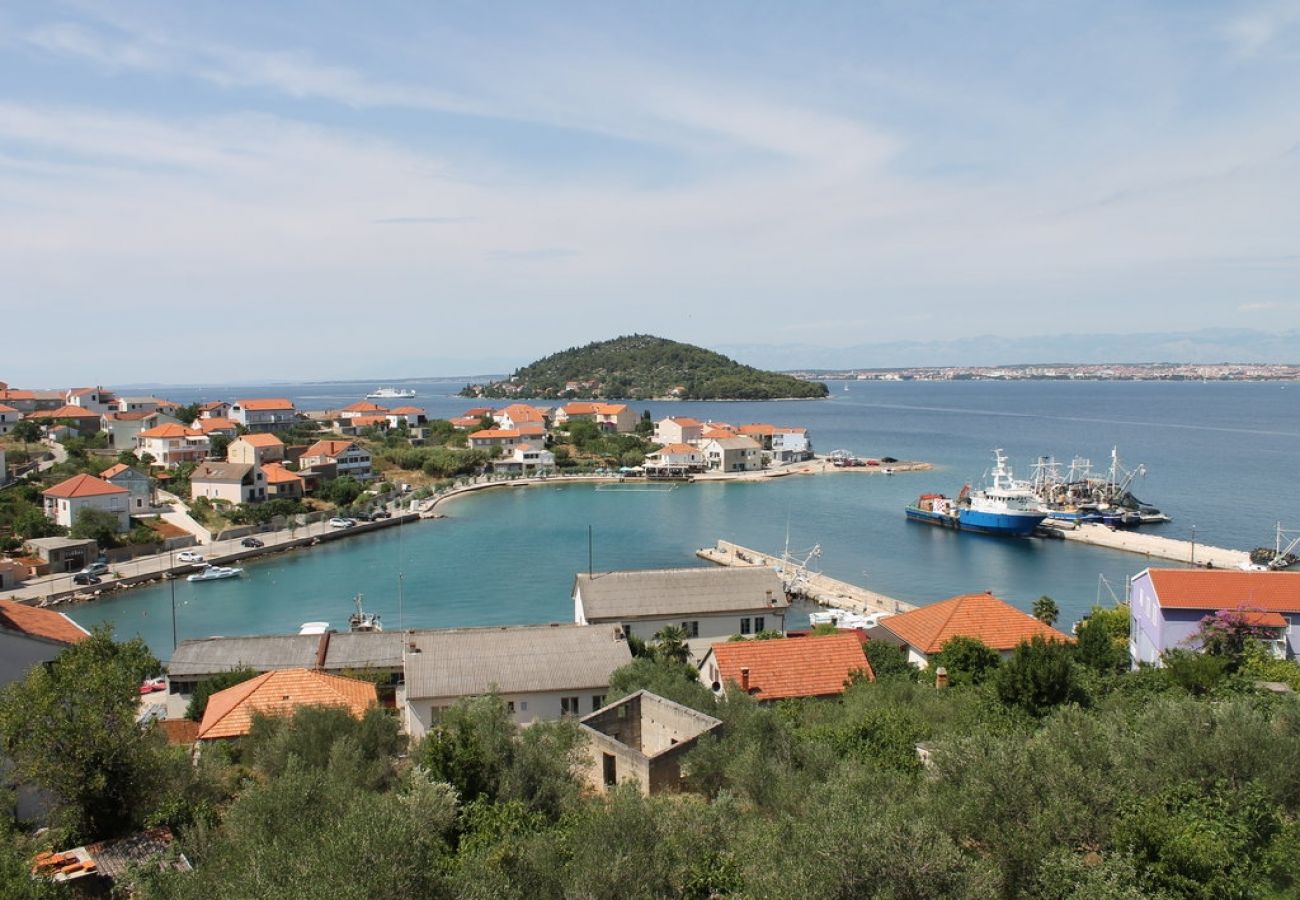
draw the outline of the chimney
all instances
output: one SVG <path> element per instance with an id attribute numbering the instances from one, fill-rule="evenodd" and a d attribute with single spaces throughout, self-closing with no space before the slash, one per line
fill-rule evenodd
<path id="1" fill-rule="evenodd" d="M 741 684 L 742 690 L 748 693 L 750 688 L 750 669 L 747 667 L 742 667 L 741 672 Z"/>
<path id="2" fill-rule="evenodd" d="M 949 677 L 945 667 L 937 667 L 935 674 L 935 688 L 942 689 L 948 687 L 949 683 Z"/>

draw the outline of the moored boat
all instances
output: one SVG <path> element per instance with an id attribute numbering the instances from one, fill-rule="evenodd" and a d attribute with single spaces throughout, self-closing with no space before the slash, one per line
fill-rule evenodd
<path id="1" fill-rule="evenodd" d="M 209 565 L 199 572 L 187 576 L 187 582 L 198 582 L 227 579 L 242 576 L 244 569 L 239 567 L 230 567 Z"/>
<path id="2" fill-rule="evenodd" d="M 1004 452 L 995 450 L 995 466 L 992 472 L 992 481 L 989 487 L 973 490 L 967 484 L 955 500 L 940 494 L 922 494 L 916 503 L 905 509 L 908 520 L 960 530 L 996 535 L 1021 536 L 1032 534 L 1037 526 L 1047 518 L 1047 511 L 1026 484 L 1015 481 Z"/>

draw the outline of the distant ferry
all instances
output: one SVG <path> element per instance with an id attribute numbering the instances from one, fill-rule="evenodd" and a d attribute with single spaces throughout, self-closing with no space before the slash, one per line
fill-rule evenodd
<path id="1" fill-rule="evenodd" d="M 416 397 L 416 392 L 411 389 L 398 389 L 390 387 L 381 387 L 366 395 L 368 399 L 411 399 Z"/>
<path id="2" fill-rule="evenodd" d="M 906 508 L 908 520 L 955 529 L 996 535 L 1025 536 L 1033 533 L 1035 529 L 1047 516 L 1047 512 L 1028 485 L 1015 481 L 1001 449 L 995 451 L 996 464 L 993 470 L 991 486 L 972 491 L 967 484 L 955 500 L 940 494 L 922 494 L 916 503 Z"/>

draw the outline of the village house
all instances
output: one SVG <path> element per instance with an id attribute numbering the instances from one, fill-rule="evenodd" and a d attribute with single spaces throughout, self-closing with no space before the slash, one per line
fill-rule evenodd
<path id="1" fill-rule="evenodd" d="M 654 477 L 681 477 L 706 470 L 707 463 L 703 454 L 698 448 L 686 443 L 675 443 L 663 446 L 646 457 L 644 468 L 646 475 Z"/>
<path id="2" fill-rule="evenodd" d="M 640 690 L 583 717 L 579 723 L 579 730 L 585 737 L 583 757 L 577 772 L 590 789 L 604 794 L 619 784 L 633 782 L 645 796 L 682 791 L 684 784 L 682 761 L 703 735 L 720 733 L 723 724 L 720 720 L 644 690 Z"/>
<path id="3" fill-rule="evenodd" d="M 785 699 L 839 696 L 855 677 L 875 681 L 863 648 L 863 638 L 853 631 L 831 635 L 794 637 L 776 640 L 714 643 L 700 662 L 701 681 L 721 697 L 737 689 L 762 702 L 773 702 Z"/>
<path id="4" fill-rule="evenodd" d="M 391 426 L 390 418 L 388 413 L 369 415 L 360 415 L 344 421 L 347 423 L 340 429 L 345 433 L 358 434 L 367 429 L 374 429 L 380 432 L 387 432 Z"/>
<path id="5" fill-rule="evenodd" d="M 524 431 L 523 426 L 533 426 L 534 429 L 538 429 L 537 433 L 544 433 L 547 425 L 547 414 L 542 410 L 527 404 L 518 403 L 509 405 L 491 414 L 499 429 Z"/>
<path id="6" fill-rule="evenodd" d="M 783 633 L 790 603 L 779 577 L 767 567 L 715 568 L 693 567 L 672 569 L 632 570 L 576 575 L 572 591 L 577 624 L 620 624 L 625 634 L 650 642 L 664 627 L 678 627 L 684 631 L 687 645 L 698 660 L 712 643 L 736 635 L 751 636 L 765 631 Z"/>
<path id="7" fill-rule="evenodd" d="M 65 405 L 57 408 L 41 410 L 27 414 L 26 418 L 36 422 L 46 428 L 51 434 L 68 433 L 60 430 L 64 423 L 71 423 L 69 427 L 78 435 L 90 435 L 99 431 L 102 416 L 101 412 L 73 405 Z"/>
<path id="8" fill-rule="evenodd" d="M 502 456 L 491 463 L 492 471 L 496 473 L 526 476 L 547 473 L 555 469 L 555 457 L 553 452 L 531 443 L 521 443 L 510 447 Z"/>
<path id="9" fill-rule="evenodd" d="M 169 416 L 174 416 L 180 407 L 177 403 L 150 395 L 148 396 L 120 397 L 115 401 L 116 411 L 121 413 L 132 412 L 157 412 Z"/>
<path id="10" fill-rule="evenodd" d="M 280 462 L 268 462 L 261 467 L 265 476 L 268 499 L 301 499 L 306 492 L 306 482 L 300 475 L 287 469 Z"/>
<path id="11" fill-rule="evenodd" d="M 142 431 L 136 437 L 135 455 L 142 460 L 148 453 L 154 465 L 169 469 L 186 462 L 198 462 L 204 460 L 210 452 L 210 441 L 207 435 L 179 424 L 169 423 Z"/>
<path id="12" fill-rule="evenodd" d="M 183 424 L 173 417 L 154 412 L 135 411 L 131 412 L 110 412 L 103 413 L 100 420 L 100 429 L 105 433 L 109 447 L 133 450 L 137 445 L 137 438 L 143 432 L 165 424 Z"/>
<path id="13" fill-rule="evenodd" d="M 384 415 L 388 414 L 388 409 L 372 402 L 366 401 L 359 401 L 339 409 L 337 418 L 344 421 L 361 416 L 369 416 Z"/>
<path id="14" fill-rule="evenodd" d="M 597 405 L 595 413 L 595 423 L 603 431 L 629 434 L 635 432 L 637 423 L 637 416 L 626 404 L 609 404 L 603 403 Z"/>
<path id="15" fill-rule="evenodd" d="M 317 671 L 304 667 L 273 670 L 210 695 L 197 735 L 198 740 L 228 739 L 248 736 L 257 715 L 286 716 L 305 706 L 341 707 L 360 720 L 369 709 L 378 705 L 377 687 L 370 682 Z"/>
<path id="16" fill-rule="evenodd" d="M 18 411 L 21 415 L 33 412 L 38 408 L 34 391 L 4 388 L 0 390 L 0 403 Z M 58 402 L 54 403 L 55 408 L 64 405 L 60 394 Z"/>
<path id="17" fill-rule="evenodd" d="M 573 421 L 583 420 L 594 422 L 596 413 L 597 403 L 589 401 L 574 401 L 563 405 L 556 410 L 554 420 L 557 425 L 564 426 Z"/>
<path id="18" fill-rule="evenodd" d="M 229 407 L 228 417 L 248 431 L 271 431 L 290 428 L 296 420 L 296 413 L 292 402 L 283 398 L 240 399 Z"/>
<path id="19" fill-rule="evenodd" d="M 388 411 L 387 416 L 391 428 L 398 428 L 404 423 L 411 430 L 427 424 L 428 420 L 425 410 L 412 406 L 402 406 Z"/>
<path id="20" fill-rule="evenodd" d="M 153 480 L 146 474 L 125 464 L 119 463 L 99 473 L 100 478 L 112 485 L 124 488 L 128 491 L 128 505 L 131 513 L 142 513 L 155 506 L 155 488 Z"/>
<path id="21" fill-rule="evenodd" d="M 118 532 L 125 532 L 130 529 L 128 501 L 130 495 L 127 489 L 87 474 L 80 474 L 65 480 L 42 492 L 46 516 L 59 525 L 71 528 L 82 509 L 96 509 L 110 513 L 116 518 Z"/>
<path id="22" fill-rule="evenodd" d="M 193 470 L 190 480 L 192 498 L 204 497 L 213 501 L 224 501 L 234 504 L 263 501 L 267 498 L 266 476 L 261 468 L 252 464 L 208 461 L 200 464 Z"/>
<path id="23" fill-rule="evenodd" d="M 73 388 L 66 392 L 64 399 L 66 405 L 74 406 L 86 411 L 94 413 L 97 418 L 105 412 L 116 411 L 116 399 L 113 393 L 105 390 L 101 387 Z"/>
<path id="24" fill-rule="evenodd" d="M 614 626 L 592 627 L 564 624 L 448 629 L 409 633 L 405 656 L 405 725 L 412 739 L 420 739 L 448 708 L 461 699 L 494 693 L 504 701 L 514 723 L 521 725 L 583 714 L 603 708 L 612 672 L 632 661 L 631 653 L 620 629 Z"/>
<path id="25" fill-rule="evenodd" d="M 199 419 L 222 418 L 227 418 L 229 415 L 231 404 L 224 401 L 212 401 L 203 403 L 199 407 Z"/>
<path id="26" fill-rule="evenodd" d="M 359 481 L 369 480 L 372 476 L 372 457 L 368 451 L 354 442 L 346 440 L 321 440 L 310 446 L 299 459 L 299 466 L 303 469 L 311 469 L 327 465 L 336 465 L 336 477 L 349 476 Z"/>
<path id="27" fill-rule="evenodd" d="M 482 420 L 479 418 L 468 416 L 454 417 L 449 420 L 450 424 L 458 430 L 479 430 Z"/>
<path id="28" fill-rule="evenodd" d="M 1172 649 L 1198 649 L 1193 642 L 1203 619 L 1221 611 L 1239 612 L 1249 623 L 1271 631 L 1274 636 L 1269 642 L 1271 653 L 1281 658 L 1295 658 L 1300 645 L 1300 573 L 1148 568 L 1132 578 L 1129 589 L 1130 640 L 1129 650 L 1133 665 L 1145 664 L 1160 665 L 1165 652 Z"/>
<path id="29" fill-rule="evenodd" d="M 51 574 L 60 574 L 78 571 L 99 557 L 98 543 L 92 539 L 81 539 L 56 536 L 52 537 L 28 539 L 24 543 L 24 553 L 28 555 L 18 561 L 28 567 L 29 578 Z"/>
<path id="30" fill-rule="evenodd" d="M 692 443 L 700 439 L 703 433 L 703 424 L 694 418 L 677 416 L 663 418 L 655 423 L 653 437 L 654 442 L 662 445 Z"/>
<path id="31" fill-rule="evenodd" d="M 285 451 L 285 445 L 278 437 L 271 433 L 262 432 L 246 434 L 235 439 L 227 447 L 227 462 L 257 465 L 263 465 L 269 462 L 283 462 Z"/>
<path id="32" fill-rule="evenodd" d="M 0 403 L 0 435 L 8 434 L 22 417 L 22 413 L 14 407 Z"/>
<path id="33" fill-rule="evenodd" d="M 705 438 L 698 444 L 710 470 L 722 472 L 739 472 L 760 470 L 762 466 L 762 450 L 760 445 L 751 438 L 743 436 Z"/>
<path id="34" fill-rule="evenodd" d="M 230 440 L 232 440 L 239 436 L 239 425 L 229 418 L 221 417 L 202 418 L 202 417 L 191 423 L 191 427 L 200 432 L 211 440 L 213 436 L 220 435 Z"/>
<path id="35" fill-rule="evenodd" d="M 468 446 L 473 449 L 489 449 L 493 447 L 510 448 L 522 442 L 525 437 L 516 429 L 494 429 L 482 429 L 472 433 L 468 436 Z"/>
<path id="36" fill-rule="evenodd" d="M 928 666 L 930 657 L 939 652 L 947 641 L 954 637 L 974 638 L 996 651 L 1005 659 L 1010 657 L 1020 643 L 1039 637 L 1052 641 L 1069 642 L 1071 638 L 987 592 L 982 594 L 960 595 L 907 612 L 880 618 L 877 626 L 868 630 L 871 639 L 890 643 L 904 650 L 910 663 L 924 669 Z"/>
<path id="37" fill-rule="evenodd" d="M 811 439 L 806 428 L 796 427 L 776 427 L 773 432 L 770 447 L 773 460 L 778 463 L 786 463 L 806 461 L 813 458 L 814 454 Z"/>

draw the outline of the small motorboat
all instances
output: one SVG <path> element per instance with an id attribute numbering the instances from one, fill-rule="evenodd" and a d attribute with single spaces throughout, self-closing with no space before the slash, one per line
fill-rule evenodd
<path id="1" fill-rule="evenodd" d="M 237 567 L 230 567 L 209 565 L 200 572 L 189 575 L 186 580 L 190 582 L 198 582 L 238 577 L 243 574 L 243 568 Z"/>

